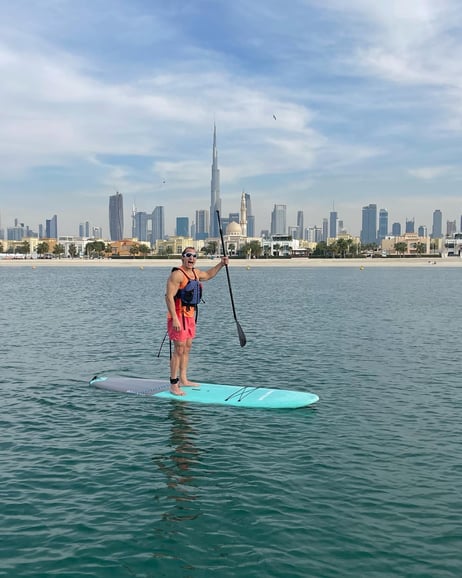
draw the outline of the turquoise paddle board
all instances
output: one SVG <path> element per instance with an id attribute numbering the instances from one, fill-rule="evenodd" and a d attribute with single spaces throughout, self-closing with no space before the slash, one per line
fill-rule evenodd
<path id="1" fill-rule="evenodd" d="M 110 376 L 96 376 L 90 380 L 89 385 L 105 390 L 149 396 L 159 399 L 165 399 L 183 402 L 213 404 L 252 408 L 281 409 L 294 409 L 308 406 L 318 401 L 319 397 L 315 394 L 306 392 L 251 386 L 239 386 L 205 383 L 201 383 L 196 387 L 183 387 L 184 396 L 177 396 L 170 393 L 170 384 L 163 380 Z"/>

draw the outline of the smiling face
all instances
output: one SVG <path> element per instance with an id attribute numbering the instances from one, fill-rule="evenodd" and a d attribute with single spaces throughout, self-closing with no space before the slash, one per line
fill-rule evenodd
<path id="1" fill-rule="evenodd" d="M 194 268 L 194 267 L 196 263 L 197 255 L 196 251 L 194 247 L 186 247 L 182 254 L 182 265 L 187 268 L 190 269 Z"/>

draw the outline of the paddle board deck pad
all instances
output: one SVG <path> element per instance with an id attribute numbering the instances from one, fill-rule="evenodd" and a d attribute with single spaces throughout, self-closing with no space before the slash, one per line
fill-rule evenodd
<path id="1" fill-rule="evenodd" d="M 170 387 L 169 383 L 163 380 L 113 376 L 96 376 L 90 380 L 89 385 L 102 389 L 118 392 L 149 396 L 161 399 L 167 399 L 184 402 L 234 406 L 250 408 L 285 409 L 294 409 L 308 406 L 318 401 L 319 397 L 315 394 L 306 392 L 250 386 L 240 386 L 200 383 L 198 387 L 184 387 L 185 396 L 174 395 L 169 391 Z"/>

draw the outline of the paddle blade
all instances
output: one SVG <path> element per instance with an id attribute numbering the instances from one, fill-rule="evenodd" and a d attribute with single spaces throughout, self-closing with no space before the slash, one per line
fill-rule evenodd
<path id="1" fill-rule="evenodd" d="M 236 319 L 236 323 L 239 339 L 241 348 L 242 346 L 243 348 L 246 344 L 247 340 L 244 332 L 238 321 Z"/>

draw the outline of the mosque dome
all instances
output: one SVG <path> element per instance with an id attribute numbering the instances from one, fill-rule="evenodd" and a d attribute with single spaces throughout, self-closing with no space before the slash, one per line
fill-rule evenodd
<path id="1" fill-rule="evenodd" d="M 242 228 L 237 222 L 233 221 L 227 225 L 227 229 L 226 230 L 228 235 L 242 235 Z"/>

